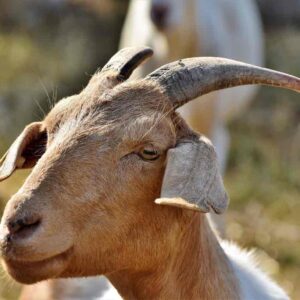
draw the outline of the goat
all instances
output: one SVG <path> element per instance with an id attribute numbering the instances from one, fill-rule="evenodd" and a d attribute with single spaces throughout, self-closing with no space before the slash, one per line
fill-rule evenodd
<path id="1" fill-rule="evenodd" d="M 215 90 L 247 84 L 265 84 L 300 91 L 300 79 L 290 75 L 223 58 L 193 58 L 180 60 L 163 66 L 141 80 L 126 82 L 134 69 L 153 53 L 150 48 L 136 47 L 121 50 L 99 71 L 93 76 L 85 89 L 79 94 L 60 100 L 42 122 L 34 122 L 26 127 L 1 160 L 0 181 L 8 177 L 17 169 L 34 167 L 24 184 L 7 204 L 0 224 L 0 246 L 3 263 L 6 270 L 15 280 L 27 284 L 52 278 L 106 275 L 124 299 L 288 299 L 287 295 L 263 273 L 254 267 L 253 262 L 238 248 L 220 242 L 207 221 L 205 213 L 213 211 L 219 214 L 224 212 L 228 204 L 228 198 L 224 188 L 214 148 L 207 138 L 193 131 L 174 110 L 195 98 Z"/>
<path id="2" fill-rule="evenodd" d="M 188 56 L 213 55 L 236 59 L 259 65 L 263 65 L 263 36 L 261 23 L 258 10 L 253 0 L 238 1 L 234 0 L 189 0 L 185 1 L 155 0 L 131 0 L 121 37 L 120 48 L 144 44 L 151 45 L 157 56 L 149 63 L 142 66 L 134 76 L 141 78 L 162 64 Z M 194 130 L 210 136 L 216 148 L 222 172 L 225 170 L 227 154 L 229 146 L 229 136 L 226 126 L 226 122 L 242 112 L 248 105 L 257 90 L 257 86 L 247 86 L 206 95 L 199 101 L 192 101 L 178 110 Z M 225 232 L 224 217 L 212 214 L 212 218 L 216 227 L 224 238 Z M 77 285 L 81 285 L 82 299 L 86 289 L 88 295 L 91 284 L 86 279 L 80 284 L 74 281 L 74 294 L 78 294 Z M 66 290 L 70 291 L 72 282 L 68 282 Z M 52 283 L 52 289 L 57 290 L 54 283 Z M 62 284 L 58 283 L 59 289 Z M 91 282 L 96 282 L 93 278 Z"/>

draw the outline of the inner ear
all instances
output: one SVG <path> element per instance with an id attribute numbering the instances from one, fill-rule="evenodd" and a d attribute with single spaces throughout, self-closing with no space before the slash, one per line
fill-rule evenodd
<path id="1" fill-rule="evenodd" d="M 38 160 L 44 153 L 46 149 L 47 139 L 47 131 L 43 126 L 43 122 L 34 122 L 27 126 L 23 131 L 17 138 L 3 157 L 0 161 L 0 182 L 8 177 L 17 169 L 26 168 L 30 168 L 34 166 Z"/>
<path id="2" fill-rule="evenodd" d="M 23 163 L 22 168 L 32 168 L 45 152 L 46 151 L 47 139 L 47 131 L 44 129 L 39 132 L 38 136 L 32 139 L 24 149 L 21 155 L 25 160 L 24 165 Z"/>

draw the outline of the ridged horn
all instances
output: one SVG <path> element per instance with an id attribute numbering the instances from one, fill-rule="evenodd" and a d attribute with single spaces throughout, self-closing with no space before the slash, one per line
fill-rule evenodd
<path id="1" fill-rule="evenodd" d="M 107 63 L 102 69 L 101 72 L 106 72 L 104 71 L 112 70 L 116 72 L 119 80 L 122 81 L 127 80 L 135 69 L 145 60 L 153 55 L 153 51 L 150 47 L 141 46 L 139 47 L 132 47 L 124 48 L 116 53 Z"/>
<path id="2" fill-rule="evenodd" d="M 154 80 L 161 86 L 173 104 L 175 109 L 195 98 L 213 91 L 231 87 L 252 84 L 260 84 L 279 87 L 294 90 L 300 92 L 300 79 L 296 77 L 280 72 L 269 69 L 256 66 L 229 59 L 213 57 L 197 57 L 184 59 L 167 64 L 159 68 L 147 76 L 145 80 Z"/>

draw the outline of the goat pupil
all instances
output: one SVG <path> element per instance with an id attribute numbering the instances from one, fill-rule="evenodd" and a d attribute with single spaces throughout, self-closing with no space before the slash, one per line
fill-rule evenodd
<path id="1" fill-rule="evenodd" d="M 149 155 L 153 155 L 151 156 L 156 155 L 157 155 L 157 151 L 149 150 L 144 150 L 144 154 Z"/>
<path id="2" fill-rule="evenodd" d="M 159 151 L 153 150 L 143 149 L 142 154 L 143 155 L 141 155 L 143 159 L 150 160 L 154 160 L 158 158 L 159 157 L 158 152 Z"/>

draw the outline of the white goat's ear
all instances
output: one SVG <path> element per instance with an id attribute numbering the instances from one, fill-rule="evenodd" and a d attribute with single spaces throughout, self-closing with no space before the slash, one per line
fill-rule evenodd
<path id="1" fill-rule="evenodd" d="M 155 200 L 156 204 L 173 206 L 195 210 L 207 213 L 212 209 L 217 214 L 223 213 L 226 209 L 228 204 L 228 199 L 217 163 L 216 153 L 210 141 L 206 137 L 202 137 L 197 141 L 190 141 L 184 142 L 169 150 L 167 154 L 167 164 L 164 176 L 161 192 L 161 197 Z"/>
<path id="2" fill-rule="evenodd" d="M 42 122 L 34 122 L 27 126 L 14 142 L 4 156 L 0 159 L 0 181 L 1 181 L 9 177 L 16 169 L 33 167 L 37 161 L 42 155 L 45 151 L 47 136 L 46 131 L 42 129 Z"/>

